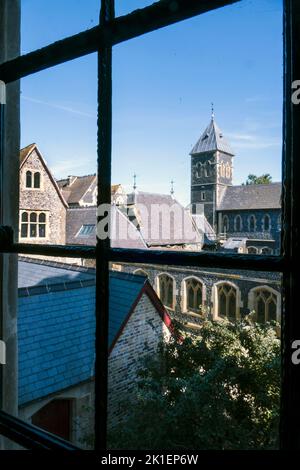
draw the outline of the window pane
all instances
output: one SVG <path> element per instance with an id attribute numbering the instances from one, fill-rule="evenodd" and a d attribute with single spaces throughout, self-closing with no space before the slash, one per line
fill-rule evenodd
<path id="1" fill-rule="evenodd" d="M 258 255 L 266 245 L 271 249 L 266 254 L 278 254 L 280 250 L 280 225 L 278 219 L 281 209 L 282 97 L 282 2 L 245 0 L 162 29 L 116 46 L 113 51 L 113 183 L 121 186 L 128 199 L 118 206 L 137 227 L 142 242 L 150 249 L 205 250 L 245 254 L 254 246 Z M 195 231 L 190 224 L 190 217 L 194 223 Z M 211 37 L 212 30 L 219 32 Z"/>
<path id="2" fill-rule="evenodd" d="M 40 188 L 40 174 L 41 173 L 38 172 L 34 173 L 34 188 Z"/>
<path id="3" fill-rule="evenodd" d="M 22 238 L 26 238 L 28 235 L 28 224 L 26 223 L 22 223 L 21 226 L 21 236 Z"/>
<path id="4" fill-rule="evenodd" d="M 281 276 L 275 273 L 167 266 L 130 263 L 119 263 L 112 270 L 110 285 L 114 309 L 110 309 L 110 324 L 121 323 L 122 318 L 126 318 L 125 326 L 112 344 L 109 362 L 109 449 L 125 449 L 174 450 L 174 442 L 176 448 L 195 449 L 278 449 L 278 425 L 280 389 L 280 338 Z M 186 303 L 192 302 L 191 290 L 185 289 L 187 275 L 196 277 L 203 282 L 203 306 L 202 315 L 184 309 Z M 163 276 L 173 277 L 175 293 L 175 308 L 161 310 L 161 304 L 157 302 L 159 282 Z M 274 325 L 261 319 L 260 306 L 256 305 L 256 298 L 263 299 L 264 305 L 268 305 L 270 314 L 280 321 Z M 179 338 L 167 327 L 169 319 L 176 333 L 179 327 Z M 148 278 L 135 274 L 139 270 L 147 270 Z M 121 302 L 126 282 L 127 304 Z M 129 305 L 135 306 L 128 316 Z M 115 293 L 114 289 L 118 283 L 120 289 Z"/>
<path id="5" fill-rule="evenodd" d="M 76 2 L 69 0 L 53 0 L 50 2 L 42 2 L 38 0 L 22 0 L 21 23 L 22 52 L 23 54 L 45 46 L 53 42 L 81 32 L 92 27 L 96 26 L 99 20 L 100 0 L 76 0 Z"/>
<path id="6" fill-rule="evenodd" d="M 27 188 L 31 188 L 32 186 L 32 173 L 31 171 L 27 171 L 26 174 L 26 186 Z"/>
<path id="7" fill-rule="evenodd" d="M 43 261 L 28 257 L 19 257 L 18 270 L 18 343 L 19 377 L 19 417 L 24 420 L 61 437 L 84 449 L 91 449 L 94 441 L 94 401 L 95 319 L 95 268 L 80 267 L 81 260 L 74 260 L 78 266 L 72 266 L 44 257 Z"/>
<path id="8" fill-rule="evenodd" d="M 24 212 L 22 214 L 22 222 L 27 222 L 28 220 L 28 213 Z"/>
<path id="9" fill-rule="evenodd" d="M 37 237 L 37 224 L 30 224 L 30 237 Z"/>
<path id="10" fill-rule="evenodd" d="M 20 152 L 20 210 L 38 214 L 31 222 L 39 221 L 39 226 L 30 228 L 30 237 L 36 238 L 36 243 L 51 244 L 84 244 L 95 245 L 96 235 L 96 215 L 97 179 L 95 174 L 97 157 L 97 63 L 95 53 L 25 78 L 21 81 L 21 122 L 22 148 Z M 26 190 L 24 183 L 27 171 L 32 172 L 32 190 Z M 84 231 L 80 230 L 84 225 Z"/>

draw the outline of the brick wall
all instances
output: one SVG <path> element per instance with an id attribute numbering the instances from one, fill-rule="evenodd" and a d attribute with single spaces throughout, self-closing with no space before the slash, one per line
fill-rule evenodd
<path id="1" fill-rule="evenodd" d="M 141 359 L 156 352 L 159 343 L 163 338 L 168 339 L 170 335 L 169 330 L 162 321 L 147 295 L 143 294 L 139 302 L 110 355 L 109 362 L 109 425 L 112 426 L 119 420 L 124 412 L 122 405 L 124 398 L 129 400 L 135 390 L 137 373 L 140 367 Z"/>

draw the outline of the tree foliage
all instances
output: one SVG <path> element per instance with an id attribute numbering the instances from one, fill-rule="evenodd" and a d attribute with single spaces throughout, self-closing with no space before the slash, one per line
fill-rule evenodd
<path id="1" fill-rule="evenodd" d="M 272 181 L 272 176 L 269 174 L 264 174 L 260 176 L 257 176 L 253 174 L 249 174 L 245 184 L 247 185 L 256 184 L 270 184 Z"/>
<path id="2" fill-rule="evenodd" d="M 168 344 L 160 344 L 158 355 L 147 358 L 140 370 L 136 392 L 129 401 L 123 403 L 127 418 L 110 432 L 110 447 L 122 449 L 174 449 L 269 449 L 277 447 L 280 383 L 280 344 L 273 325 L 261 325 L 248 322 L 234 324 L 205 321 L 199 335 L 193 336 L 180 332 L 180 340 L 176 334 Z"/>

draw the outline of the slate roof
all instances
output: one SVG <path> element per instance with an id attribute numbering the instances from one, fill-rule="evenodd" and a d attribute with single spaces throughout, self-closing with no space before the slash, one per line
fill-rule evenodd
<path id="1" fill-rule="evenodd" d="M 71 177 L 67 179 L 59 180 L 58 179 L 57 183 L 68 204 L 79 204 L 79 203 L 86 193 L 96 180 L 96 174 L 90 175 Z"/>
<path id="2" fill-rule="evenodd" d="M 205 152 L 210 152 L 218 150 L 234 156 L 234 153 L 226 139 L 213 118 L 212 118 L 209 124 L 197 142 L 194 146 L 189 155 L 196 155 Z"/>
<path id="3" fill-rule="evenodd" d="M 94 269 L 63 263 L 59 263 L 48 261 L 33 259 L 25 257 L 19 257 L 18 270 L 18 288 L 24 288 L 56 284 L 63 282 L 77 281 L 81 281 L 90 279 L 94 279 Z"/>
<path id="4" fill-rule="evenodd" d="M 133 201 L 136 208 L 135 214 L 140 228 L 141 235 L 149 247 L 161 246 L 166 246 L 202 243 L 202 238 L 192 217 L 180 203 L 170 195 L 137 191 L 132 196 Z M 158 211 L 162 211 L 160 217 Z M 174 209 L 174 215 L 171 213 Z"/>
<path id="5" fill-rule="evenodd" d="M 23 287 L 19 291 L 18 337 L 19 341 L 19 401 L 20 405 L 57 392 L 79 383 L 90 379 L 94 373 L 95 299 L 95 276 L 92 283 L 90 279 L 82 279 L 80 287 L 74 280 L 87 273 L 78 268 L 70 279 L 70 270 L 49 264 L 46 278 L 48 283 L 52 277 L 54 283 L 59 279 L 61 284 L 50 284 L 50 292 L 43 291 L 41 284 L 44 278 L 44 273 L 38 263 L 36 277 L 32 278 L 32 269 L 34 261 L 20 260 L 20 283 Z M 153 303 L 164 321 L 169 318 L 149 283 L 145 277 L 126 273 L 110 272 L 110 281 L 109 344 L 111 350 L 118 336 L 144 289 L 150 297 L 154 297 Z M 28 286 L 24 286 L 24 279 L 28 269 Z"/>
<path id="6" fill-rule="evenodd" d="M 66 225 L 66 240 L 67 244 L 78 244 L 95 246 L 96 240 L 96 207 L 87 207 L 83 208 L 71 208 L 67 210 Z M 146 245 L 142 238 L 141 234 L 137 229 L 119 209 L 119 208 L 113 205 L 111 207 L 111 246 L 115 248 L 129 248 L 142 249 L 146 248 Z M 85 236 L 80 235 L 79 232 L 82 225 L 95 225 L 93 232 Z"/>
<path id="7" fill-rule="evenodd" d="M 276 183 L 244 185 L 236 186 L 227 186 L 220 204 L 218 205 L 217 210 L 221 211 L 236 210 L 281 209 L 281 182 Z"/>

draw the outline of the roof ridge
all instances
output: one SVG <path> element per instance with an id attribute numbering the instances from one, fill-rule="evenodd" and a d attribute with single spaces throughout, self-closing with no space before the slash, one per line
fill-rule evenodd
<path id="1" fill-rule="evenodd" d="M 45 259 L 33 258 L 19 255 L 18 257 L 18 261 L 26 262 L 28 263 L 48 266 L 50 267 L 54 267 L 58 269 L 64 269 L 87 273 L 91 273 L 91 274 L 95 272 L 95 268 L 91 267 L 82 266 L 76 265 L 71 264 L 58 261 L 49 260 Z"/>

